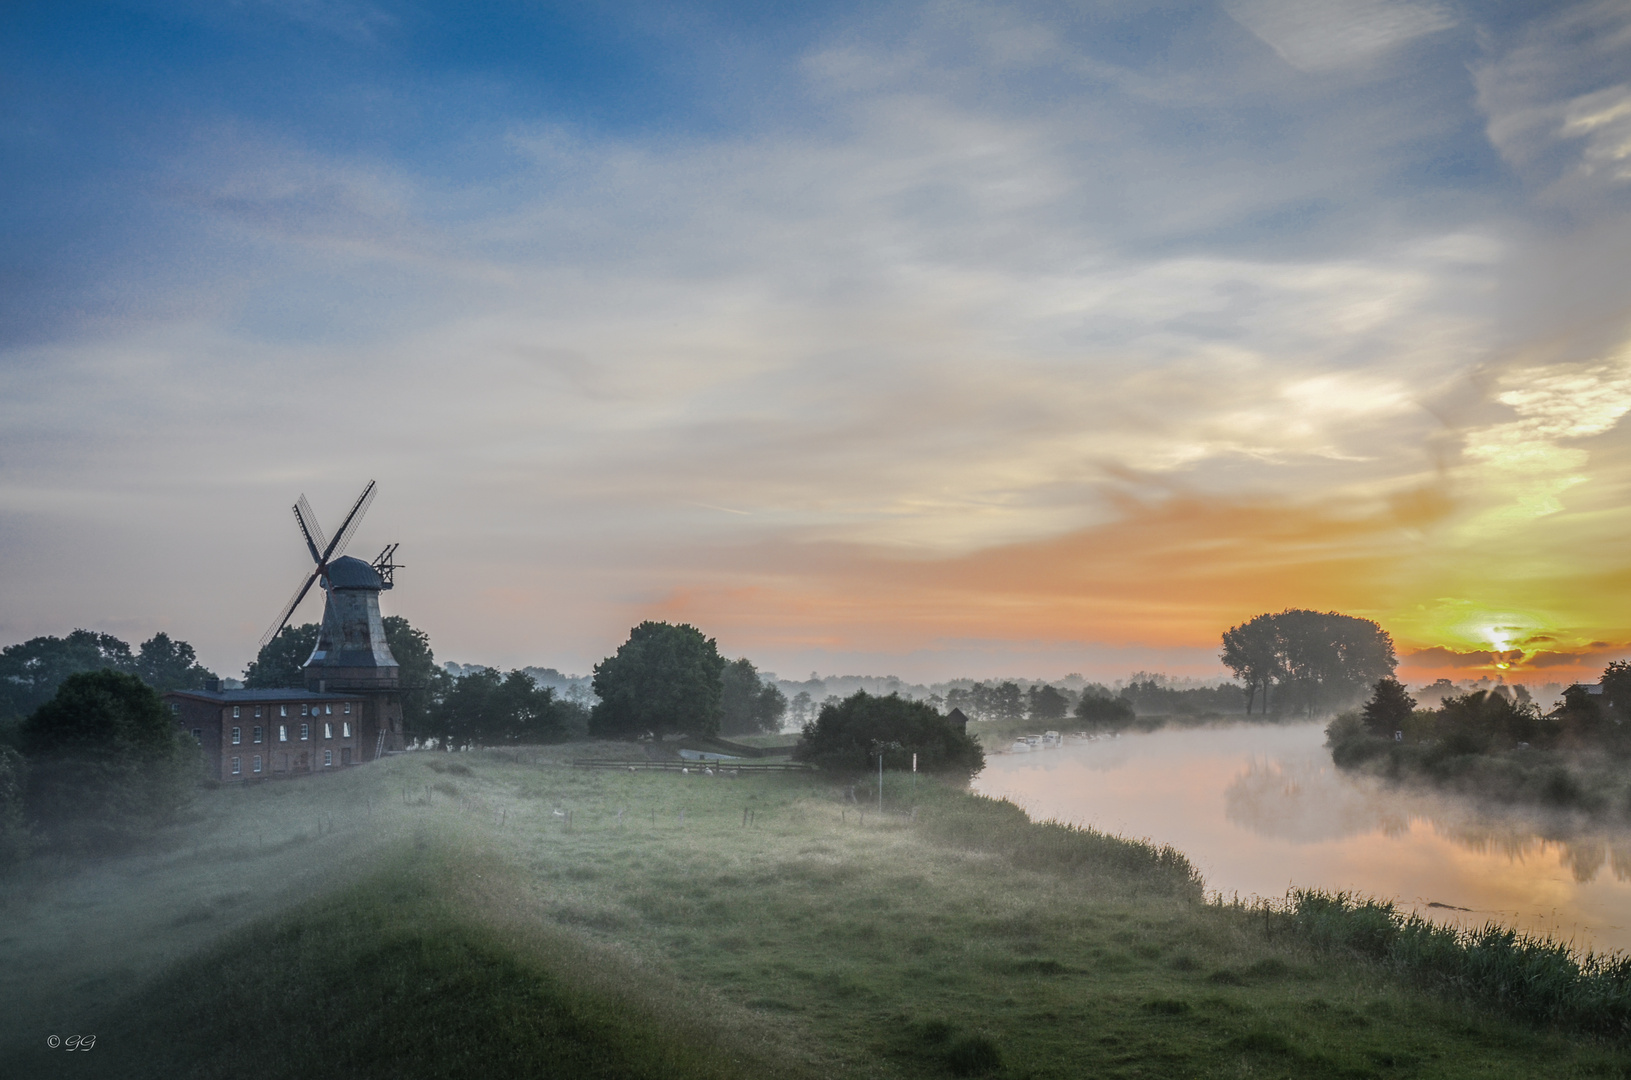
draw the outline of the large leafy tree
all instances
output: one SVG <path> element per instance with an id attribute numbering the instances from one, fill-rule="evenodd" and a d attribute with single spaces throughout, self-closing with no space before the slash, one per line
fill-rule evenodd
<path id="1" fill-rule="evenodd" d="M 600 700 L 591 713 L 588 733 L 601 738 L 628 739 L 677 733 L 698 735 L 719 733 L 724 660 L 719 654 L 716 642 L 691 625 L 647 621 L 632 629 L 628 641 L 594 668 L 593 688 Z"/>
<path id="2" fill-rule="evenodd" d="M 1039 684 L 1031 687 L 1027 692 L 1028 715 L 1031 720 L 1039 722 L 1052 722 L 1064 719 L 1069 708 L 1069 700 L 1059 689 L 1047 684 Z"/>
<path id="3" fill-rule="evenodd" d="M 728 735 L 778 732 L 788 708 L 787 698 L 776 686 L 763 682 L 755 666 L 746 657 L 727 664 L 722 674 L 720 733 Z"/>
<path id="4" fill-rule="evenodd" d="M 436 727 L 453 743 L 510 744 L 530 744 L 559 742 L 568 737 L 567 714 L 555 697 L 552 688 L 541 687 L 524 671 L 514 670 L 502 675 L 495 669 L 483 667 L 453 681 L 435 710 Z"/>
<path id="5" fill-rule="evenodd" d="M 1135 710 L 1131 702 L 1123 697 L 1114 697 L 1085 692 L 1074 710 L 1074 715 L 1088 727 L 1118 730 L 1130 724 L 1135 718 Z"/>
<path id="6" fill-rule="evenodd" d="M 1245 685 L 1247 697 L 1247 714 L 1251 713 L 1260 693 L 1264 712 L 1268 712 L 1270 687 L 1284 675 L 1281 643 L 1274 615 L 1264 614 L 1225 632 L 1222 639 L 1223 649 L 1221 659 Z"/>
<path id="7" fill-rule="evenodd" d="M 160 692 L 200 686 L 214 675 L 199 664 L 192 645 L 161 632 L 142 644 L 135 654 L 127 643 L 113 635 L 76 628 L 65 637 L 40 636 L 0 651 L 0 726 L 18 723 L 53 697 L 65 679 L 76 672 L 114 670 L 135 674 Z"/>
<path id="8" fill-rule="evenodd" d="M 826 770 L 842 773 L 861 773 L 875 766 L 881 752 L 886 769 L 910 769 L 913 753 L 917 754 L 919 770 L 969 779 L 984 769 L 984 754 L 978 742 L 927 704 L 891 694 L 880 698 L 861 691 L 839 702 L 824 705 L 815 721 L 806 725 L 792 756 L 797 760 L 811 762 Z"/>
<path id="9" fill-rule="evenodd" d="M 255 660 L 244 671 L 244 685 L 249 688 L 298 688 L 304 685 L 303 667 L 316 647 L 320 626 L 314 622 L 284 628 L 260 650 Z"/>
<path id="10" fill-rule="evenodd" d="M 75 628 L 67 637 L 39 636 L 0 651 L 0 722 L 21 720 L 51 699 L 65 679 L 78 672 L 106 669 L 133 671 L 134 659 L 127 643 L 112 635 Z"/>
<path id="11" fill-rule="evenodd" d="M 206 681 L 216 678 L 213 673 L 198 663 L 195 649 L 187 642 L 171 638 L 163 631 L 141 645 L 134 662 L 135 672 L 150 686 L 161 693 L 177 690 L 202 688 Z"/>
<path id="12" fill-rule="evenodd" d="M 1376 622 L 1334 612 L 1291 609 L 1272 615 L 1262 615 L 1223 634 L 1221 660 L 1248 685 L 1248 710 L 1258 689 L 1266 695 L 1265 707 L 1281 712 L 1301 711 L 1311 715 L 1320 710 L 1342 707 L 1358 700 L 1377 680 L 1391 678 L 1398 663 L 1391 637 Z"/>
<path id="13" fill-rule="evenodd" d="M 72 846 L 100 850 L 118 847 L 165 820 L 188 801 L 200 776 L 198 746 L 174 724 L 157 691 L 132 674 L 111 669 L 76 673 L 65 679 L 52 699 L 31 714 L 20 729 L 20 747 L 29 764 L 26 806 L 29 819 L 49 835 Z"/>
<path id="14" fill-rule="evenodd" d="M 399 665 L 400 691 L 405 729 L 409 732 L 415 733 L 429 730 L 431 712 L 446 690 L 447 674 L 436 665 L 433 651 L 427 634 L 413 626 L 402 616 L 385 616 L 382 621 L 388 646 Z"/>

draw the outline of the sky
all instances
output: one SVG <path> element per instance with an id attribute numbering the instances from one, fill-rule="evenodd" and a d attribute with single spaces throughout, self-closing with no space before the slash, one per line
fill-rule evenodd
<path id="1" fill-rule="evenodd" d="M 330 530 L 370 478 L 380 486 L 351 554 L 400 541 L 398 582 L 382 606 L 428 632 L 439 659 L 587 671 L 644 618 L 690 622 L 768 671 L 943 677 L 1217 675 L 1220 632 L 1263 612 L 1305 606 L 1375 619 L 1396 638 L 1405 676 L 1569 681 L 1631 654 L 1631 286 L 1631 5 L 1412 0 L 1227 0 L 1221 3 L 503 3 L 496 0 L 185 0 L 71 4 L 17 0 L 0 21 L 0 644 L 84 626 L 139 641 L 160 629 L 191 642 L 214 670 L 237 675 L 310 564 L 289 507 L 304 492 Z"/>

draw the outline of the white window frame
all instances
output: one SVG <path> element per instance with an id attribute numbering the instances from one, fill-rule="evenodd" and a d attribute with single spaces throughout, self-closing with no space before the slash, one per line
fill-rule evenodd
<path id="1" fill-rule="evenodd" d="M 252 771 L 257 774 L 262 773 L 263 760 L 261 755 L 255 754 L 252 760 Z"/>
<path id="2" fill-rule="evenodd" d="M 325 715 L 332 715 L 332 704 L 324 704 L 324 711 Z"/>
<path id="3" fill-rule="evenodd" d="M 280 717 L 288 717 L 288 705 L 279 705 L 280 713 Z"/>
<path id="4" fill-rule="evenodd" d="M 241 707 L 235 705 L 232 709 L 232 715 L 234 719 L 240 718 L 241 714 Z"/>
<path id="5" fill-rule="evenodd" d="M 231 728 L 231 745 L 240 745 L 242 736 L 241 727 L 235 726 Z"/>
<path id="6" fill-rule="evenodd" d="M 230 767 L 231 775 L 241 775 L 241 758 L 237 756 L 230 757 Z"/>
<path id="7" fill-rule="evenodd" d="M 300 726 L 300 741 L 308 741 L 310 738 L 310 727 L 309 723 L 302 723 Z"/>
<path id="8" fill-rule="evenodd" d="M 333 726 L 332 722 L 326 722 L 323 724 L 324 732 L 324 739 L 333 739 Z"/>
<path id="9" fill-rule="evenodd" d="M 351 712 L 351 702 L 346 702 L 343 706 L 343 713 L 348 716 Z"/>
<path id="10" fill-rule="evenodd" d="M 263 741 L 263 728 L 259 725 L 252 726 L 252 740 L 254 744 L 261 744 Z"/>
<path id="11" fill-rule="evenodd" d="M 288 740 L 288 726 L 285 724 L 279 724 L 279 736 L 278 741 L 285 744 Z"/>
<path id="12" fill-rule="evenodd" d="M 324 750 L 324 767 L 331 767 L 333 763 L 333 750 Z"/>
<path id="13" fill-rule="evenodd" d="M 342 724 L 342 737 L 348 739 L 351 737 L 351 727 L 348 721 L 344 721 Z"/>
<path id="14" fill-rule="evenodd" d="M 259 719 L 262 715 L 262 706 L 256 705 L 254 709 L 254 716 Z"/>

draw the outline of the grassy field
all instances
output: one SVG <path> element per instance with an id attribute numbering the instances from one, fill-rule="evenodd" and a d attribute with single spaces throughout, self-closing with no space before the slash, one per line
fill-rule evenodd
<path id="1" fill-rule="evenodd" d="M 923 782 L 913 815 L 854 805 L 815 773 L 745 777 L 570 770 L 561 760 L 599 755 L 572 747 L 519 753 L 410 754 L 338 775 L 206 792 L 195 821 L 173 830 L 163 851 L 85 867 L 47 864 L 4 884 L 0 984 L 7 1076 L 232 1077 L 942 1077 L 1583 1077 L 1631 1075 L 1625 1044 L 1550 1030 L 1401 978 L 1384 964 L 1313 942 L 1262 911 L 1207 905 L 1183 856 L 1060 826 L 1030 824 L 1015 807 Z M 91 1052 L 48 1051 L 47 1035 L 96 1034 Z"/>

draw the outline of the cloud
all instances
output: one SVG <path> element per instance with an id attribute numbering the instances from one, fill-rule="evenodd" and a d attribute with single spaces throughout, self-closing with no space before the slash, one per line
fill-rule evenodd
<path id="1" fill-rule="evenodd" d="M 415 553 L 393 602 L 422 615 L 444 651 L 505 664 L 550 657 L 586 668 L 642 613 L 683 614 L 777 653 L 779 666 L 868 651 L 966 656 L 973 641 L 1009 657 L 1094 647 L 1175 651 L 1204 666 L 1221 627 L 1281 606 L 1334 607 L 1387 619 L 1405 642 L 1468 651 L 1492 625 L 1571 642 L 1622 636 L 1604 584 L 1621 571 L 1614 445 L 1631 393 L 1618 329 L 1552 351 L 1534 346 L 1537 321 L 1569 318 L 1530 284 L 1536 249 L 1555 240 L 1504 184 L 1438 166 L 1479 131 L 1445 9 L 1431 4 L 1257 5 L 1233 13 L 1308 71 L 1353 71 L 1392 55 L 1420 77 L 1351 92 L 1273 65 L 1232 25 L 1204 12 L 1141 50 L 1118 36 L 996 5 L 931 5 L 832 30 L 791 66 L 801 80 L 756 126 L 651 133 L 597 128 L 533 110 L 461 132 L 460 166 L 303 137 L 292 118 L 209 120 L 163 160 L 152 186 L 190 240 L 183 257 L 105 280 L 118 312 L 6 352 L 0 374 L 0 510 L 27 524 L 8 557 L 36 566 L 102 567 L 104 545 L 131 552 L 118 573 L 74 575 L 70 601 L 42 574 L 4 574 L 0 628 L 135 618 L 169 604 L 175 580 L 232 581 L 223 594 L 172 602 L 226 658 L 250 647 L 299 567 L 283 508 L 302 487 L 338 503 L 369 475 L 383 479 L 374 527 Z M 1591 80 L 1535 90 L 1554 106 L 1542 142 L 1610 152 L 1619 106 Z M 1550 42 L 1545 26 L 1501 41 L 1481 70 L 1491 115 L 1515 116 L 1514 51 Z M 406 125 L 443 87 L 430 82 L 390 121 Z M 1592 279 L 1624 262 L 1607 240 Z M 1523 158 L 1523 124 L 1501 152 Z"/>
<path id="2" fill-rule="evenodd" d="M 1433 3 L 1410 3 L 1397 0 L 1236 0 L 1223 6 L 1230 15 L 1267 44 L 1290 65 L 1304 71 L 1315 72 L 1360 65 L 1405 42 L 1453 26 L 1457 22 L 1448 5 Z"/>
<path id="3" fill-rule="evenodd" d="M 1624 81 L 1625 55 L 1631 47 L 1631 10 L 1610 0 L 1564 6 L 1501 34 L 1490 34 L 1487 54 L 1474 68 L 1479 104 L 1488 117 L 1487 130 L 1491 142 L 1522 176 L 1545 188 L 1549 199 L 1578 208 L 1597 205 L 1605 198 L 1621 203 L 1631 183 L 1631 89 Z"/>

